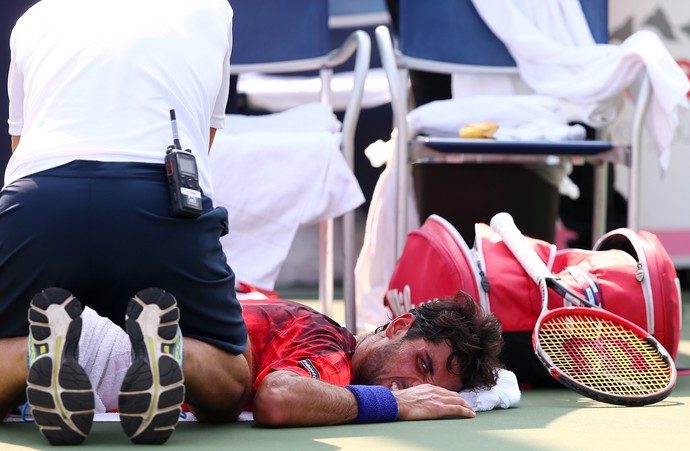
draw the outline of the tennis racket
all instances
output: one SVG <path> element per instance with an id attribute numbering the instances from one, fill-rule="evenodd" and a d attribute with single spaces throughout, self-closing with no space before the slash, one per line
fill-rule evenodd
<path id="1" fill-rule="evenodd" d="M 535 353 L 548 372 L 563 385 L 585 396 L 606 403 L 629 406 L 641 406 L 661 401 L 671 393 L 676 381 L 676 369 L 672 358 L 659 342 L 644 329 L 612 313 L 600 308 L 592 308 L 592 304 L 579 295 L 567 289 L 550 271 L 516 226 L 508 213 L 499 213 L 492 218 L 490 225 L 502 238 L 504 242 L 532 279 L 538 284 L 542 300 L 542 310 L 533 330 L 532 341 Z M 549 287 L 553 289 L 570 303 L 575 305 L 548 310 Z"/>

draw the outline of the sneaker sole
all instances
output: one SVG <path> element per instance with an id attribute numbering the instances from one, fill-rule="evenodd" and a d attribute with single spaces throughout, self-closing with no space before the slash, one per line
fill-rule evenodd
<path id="1" fill-rule="evenodd" d="M 26 395 L 35 421 L 41 432 L 52 445 L 74 445 L 82 443 L 89 433 L 93 424 L 94 408 L 94 393 L 87 374 L 77 361 L 78 347 L 82 324 L 81 316 L 82 308 L 80 302 L 68 291 L 58 288 L 49 288 L 39 293 L 32 299 L 29 311 L 30 328 L 32 339 L 30 354 L 38 355 L 29 368 Z"/>
<path id="2" fill-rule="evenodd" d="M 139 292 L 129 302 L 126 315 L 126 328 L 131 342 L 133 353 L 132 364 L 126 374 L 121 387 L 118 406 L 122 428 L 133 442 L 139 444 L 161 444 L 167 441 L 179 420 L 185 393 L 183 373 L 180 365 L 171 354 L 176 352 L 179 314 L 175 298 L 170 294 L 160 289 L 151 288 Z"/>

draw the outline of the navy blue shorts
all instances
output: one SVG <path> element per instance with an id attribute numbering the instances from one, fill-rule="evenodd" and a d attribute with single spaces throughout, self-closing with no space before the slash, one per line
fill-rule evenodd
<path id="1" fill-rule="evenodd" d="M 214 208 L 210 199 L 203 196 L 204 213 L 196 219 L 170 217 L 167 184 L 163 165 L 134 163 L 108 163 L 93 161 L 76 161 L 71 163 L 18 180 L 0 192 L 0 338 L 28 335 L 27 312 L 31 298 L 42 289 L 55 286 L 69 290 L 83 303 L 123 327 L 127 302 L 139 290 L 149 287 L 161 287 L 177 298 L 181 314 L 180 326 L 184 335 L 198 339 L 235 354 L 243 353 L 248 335 L 234 287 L 235 277 L 228 265 L 219 240 L 227 231 L 227 211 L 223 208 Z"/>

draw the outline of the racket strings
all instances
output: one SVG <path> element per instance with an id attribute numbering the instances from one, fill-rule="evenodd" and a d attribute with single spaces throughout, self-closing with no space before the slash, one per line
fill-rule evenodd
<path id="1" fill-rule="evenodd" d="M 549 317 L 542 323 L 538 333 L 540 346 L 543 352 L 550 357 L 554 365 L 570 378 L 584 385 L 603 392 L 624 396 L 637 396 L 661 392 L 667 388 L 672 377 L 669 363 L 658 351 L 656 347 L 630 329 L 616 322 L 599 317 L 594 314 L 568 313 Z"/>

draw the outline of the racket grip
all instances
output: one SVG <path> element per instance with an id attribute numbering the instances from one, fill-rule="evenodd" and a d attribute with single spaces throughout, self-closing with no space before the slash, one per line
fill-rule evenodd
<path id="1" fill-rule="evenodd" d="M 511 215 L 505 212 L 501 212 L 493 216 L 490 222 L 491 228 L 499 234 L 506 245 L 531 278 L 537 283 L 544 278 L 553 277 L 552 273 L 541 259 L 537 253 L 528 242 L 515 224 Z"/>

